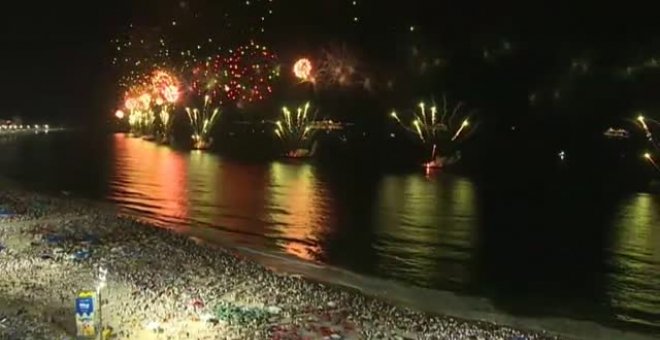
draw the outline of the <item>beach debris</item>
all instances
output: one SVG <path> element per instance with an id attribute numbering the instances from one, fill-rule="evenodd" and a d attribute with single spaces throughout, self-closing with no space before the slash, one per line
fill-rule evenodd
<path id="1" fill-rule="evenodd" d="M 14 215 L 11 211 L 11 210 L 4 206 L 1 206 L 0 204 L 0 218 L 4 218 L 11 217 Z"/>
<path id="2" fill-rule="evenodd" d="M 240 306 L 230 302 L 223 301 L 216 305 L 214 310 L 217 318 L 222 321 L 232 324 L 244 325 L 250 323 L 261 323 L 265 322 L 269 319 L 270 313 L 263 309 L 254 307 Z"/>
<path id="3" fill-rule="evenodd" d="M 91 254 L 90 250 L 86 249 L 81 249 L 79 250 L 78 250 L 71 255 L 70 254 L 70 259 L 78 261 L 88 260 L 86 259 L 90 258 Z"/>
<path id="4" fill-rule="evenodd" d="M 101 339 L 104 340 L 108 340 L 112 338 L 113 336 L 113 328 L 109 326 L 105 326 L 107 327 L 103 327 L 103 329 L 101 333 Z"/>
<path id="5" fill-rule="evenodd" d="M 164 331 L 164 329 L 162 328 L 160 323 L 155 321 L 150 321 L 145 324 L 145 328 L 153 332 L 158 333 L 163 333 Z"/>
<path id="6" fill-rule="evenodd" d="M 96 296 L 93 291 L 80 291 L 75 301 L 75 311 L 76 331 L 77 337 L 88 338 L 92 338 L 96 337 L 95 310 L 95 302 Z"/>
<path id="7" fill-rule="evenodd" d="M 43 239 L 45 239 L 46 243 L 50 245 L 58 245 L 64 242 L 65 239 L 64 236 L 56 234 L 47 234 L 43 236 Z"/>
<path id="8" fill-rule="evenodd" d="M 271 314 L 276 315 L 280 313 L 282 309 L 280 307 L 274 306 L 268 306 L 266 309 L 267 312 Z"/>

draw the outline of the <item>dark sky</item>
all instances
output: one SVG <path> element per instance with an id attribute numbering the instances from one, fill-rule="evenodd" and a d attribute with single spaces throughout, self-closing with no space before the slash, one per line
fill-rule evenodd
<path id="1" fill-rule="evenodd" d="M 125 21 L 127 16 L 126 7 L 121 6 L 122 1 L 17 1 L 13 1 L 2 6 L 6 7 L 0 13 L 0 39 L 3 51 L 0 55 L 0 76 L 2 80 L 0 99 L 0 116 L 11 116 L 18 113 L 28 119 L 47 119 L 75 121 L 95 113 L 90 112 L 104 105 L 98 101 L 99 87 L 102 83 L 104 64 L 104 48 L 115 27 Z"/>
<path id="2" fill-rule="evenodd" d="M 311 48 L 326 41 L 348 42 L 362 47 L 364 56 L 387 59 L 389 54 L 396 55 L 397 44 L 407 40 L 401 38 L 409 24 L 420 27 L 419 41 L 455 51 L 466 50 L 506 38 L 525 47 L 522 64 L 535 64 L 545 56 L 564 53 L 557 49 L 589 51 L 614 58 L 622 54 L 633 54 L 657 40 L 658 28 L 651 5 L 628 2 L 609 5 L 605 2 L 560 2 L 526 3 L 499 1 L 451 1 L 421 0 L 399 1 L 362 0 L 354 7 L 349 0 L 272 0 L 279 15 L 271 22 L 266 36 L 290 50 Z M 245 1 L 229 0 L 218 1 L 202 0 L 179 1 L 149 0 L 104 0 L 100 1 L 24 1 L 7 3 L 0 13 L 0 41 L 2 45 L 0 56 L 0 116 L 22 115 L 27 118 L 78 121 L 107 113 L 113 105 L 112 71 L 108 62 L 110 55 L 108 42 L 130 23 L 146 26 L 165 26 L 174 17 L 183 20 L 197 18 L 199 31 L 222 35 L 228 32 L 222 25 L 229 20 L 222 13 L 233 13 L 235 26 L 256 21 L 260 14 L 250 9 L 235 9 Z M 360 16 L 360 26 L 351 25 L 350 18 Z"/>

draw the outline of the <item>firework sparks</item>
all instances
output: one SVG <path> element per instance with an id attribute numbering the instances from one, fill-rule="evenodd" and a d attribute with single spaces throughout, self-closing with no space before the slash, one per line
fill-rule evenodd
<path id="1" fill-rule="evenodd" d="M 117 110 L 115 113 L 115 117 L 120 120 L 122 120 L 125 116 L 125 115 L 124 111 L 120 110 Z"/>
<path id="2" fill-rule="evenodd" d="M 156 99 L 152 102 L 160 109 L 160 111 L 154 123 L 156 126 L 154 129 L 163 141 L 167 139 L 171 132 L 173 125 L 173 116 L 171 113 L 174 109 L 176 103 L 180 97 L 180 84 L 179 79 L 170 72 L 162 70 L 157 70 L 153 72 L 151 79 L 151 91 L 152 95 Z"/>
<path id="3" fill-rule="evenodd" d="M 647 138 L 651 138 L 651 136 L 652 136 L 647 124 L 646 125 L 646 120 L 644 116 L 643 115 L 639 115 L 637 118 L 637 120 L 640 124 L 644 130 Z"/>
<path id="4" fill-rule="evenodd" d="M 263 100 L 273 92 L 272 85 L 272 81 L 279 76 L 279 68 L 276 55 L 270 51 L 267 47 L 252 43 L 233 50 L 230 56 L 226 60 L 228 67 L 230 80 L 226 90 L 229 99 L 236 102 L 255 102 Z"/>
<path id="5" fill-rule="evenodd" d="M 301 157 L 310 153 L 306 146 L 309 140 L 310 134 L 315 130 L 314 125 L 315 114 L 309 115 L 310 104 L 308 101 L 305 105 L 299 106 L 295 112 L 290 111 L 286 106 L 282 108 L 282 118 L 275 123 L 276 126 L 275 133 L 282 142 L 288 157 Z"/>
<path id="6" fill-rule="evenodd" d="M 356 57 L 345 47 L 326 50 L 323 53 L 315 78 L 317 84 L 322 87 L 348 87 L 356 85 L 364 85 L 366 78 L 358 70 L 358 62 Z"/>
<path id="7" fill-rule="evenodd" d="M 648 152 L 643 155 L 643 156 L 659 173 L 660 171 L 660 167 L 655 161 L 651 153 Z"/>
<path id="8" fill-rule="evenodd" d="M 660 145 L 656 143 L 653 133 L 653 128 L 660 126 L 660 122 L 650 118 L 645 117 L 645 116 L 641 114 L 636 118 L 636 122 L 641 126 L 645 133 L 645 136 L 652 146 L 656 148 L 656 149 L 660 149 Z"/>
<path id="9" fill-rule="evenodd" d="M 128 111 L 128 120 L 133 133 L 138 134 L 152 134 L 153 132 L 155 117 L 154 113 L 152 109 L 152 105 L 155 101 L 150 93 L 150 87 L 138 84 L 131 87 L 125 94 L 124 108 Z"/>
<path id="10" fill-rule="evenodd" d="M 192 68 L 190 76 L 189 87 L 189 91 L 193 101 L 199 103 L 200 99 L 202 104 L 197 107 L 188 107 L 185 109 L 193 131 L 192 138 L 195 148 L 200 149 L 207 148 L 212 142 L 210 134 L 220 114 L 220 107 L 223 103 L 223 99 L 228 87 L 228 74 L 223 67 L 223 60 L 221 56 L 217 55 L 208 59 L 202 63 Z"/>
<path id="11" fill-rule="evenodd" d="M 203 99 L 206 95 L 210 95 L 212 99 L 222 100 L 223 90 L 227 92 L 228 88 L 227 85 L 229 84 L 227 71 L 224 68 L 223 58 L 219 55 L 215 55 L 191 68 L 191 71 L 189 83 L 191 92 Z"/>
<path id="12" fill-rule="evenodd" d="M 447 149 L 452 149 L 453 144 L 458 143 L 469 135 L 468 131 L 471 125 L 470 120 L 471 113 L 464 113 L 462 104 L 458 104 L 451 110 L 448 108 L 446 98 L 443 97 L 443 102 L 440 108 L 435 105 L 428 106 L 425 102 L 421 102 L 417 105 L 417 109 L 413 111 L 411 124 L 404 124 L 395 110 L 390 115 L 399 125 L 409 131 L 425 145 L 431 150 L 430 159 L 432 163 L 441 154 L 446 155 L 451 152 Z"/>
<path id="13" fill-rule="evenodd" d="M 306 58 L 301 58 L 294 64 L 293 71 L 295 76 L 303 82 L 313 82 L 312 72 L 313 70 L 312 64 L 310 60 Z"/>
<path id="14" fill-rule="evenodd" d="M 193 131 L 192 139 L 196 149 L 201 149 L 209 147 L 212 141 L 210 137 L 211 128 L 213 127 L 220 113 L 219 107 L 211 108 L 211 98 L 208 94 L 204 100 L 204 104 L 201 109 L 186 107 L 186 111 L 190 120 Z"/>
<path id="15" fill-rule="evenodd" d="M 147 28 L 131 28 L 130 32 L 121 37 L 110 41 L 114 44 L 115 55 L 112 62 L 119 70 L 122 74 L 118 84 L 123 88 L 127 89 L 139 83 L 145 85 L 148 80 L 144 76 L 150 74 L 151 70 L 162 68 L 170 59 L 171 53 L 167 43 L 158 30 Z"/>

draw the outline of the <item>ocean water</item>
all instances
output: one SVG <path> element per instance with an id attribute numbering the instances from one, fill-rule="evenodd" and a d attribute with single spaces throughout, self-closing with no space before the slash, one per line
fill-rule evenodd
<path id="1" fill-rule="evenodd" d="M 112 202 L 125 212 L 162 226 L 209 241 L 234 245 L 265 254 L 275 254 L 304 263 L 328 265 L 346 274 L 389 282 L 435 294 L 449 294 L 443 301 L 464 316 L 483 316 L 486 309 L 527 320 L 572 320 L 655 335 L 660 334 L 660 197 L 656 193 L 608 191 L 607 186 L 561 180 L 533 181 L 511 177 L 469 177 L 438 171 L 391 172 L 361 164 L 328 165 L 297 161 L 241 162 L 207 152 L 177 150 L 124 135 L 92 136 L 70 132 L 0 139 L 0 174 L 37 190 L 57 192 L 64 189 L 77 196 Z"/>

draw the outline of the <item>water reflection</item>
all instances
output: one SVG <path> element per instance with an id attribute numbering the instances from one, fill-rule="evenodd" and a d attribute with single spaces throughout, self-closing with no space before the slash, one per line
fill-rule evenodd
<path id="1" fill-rule="evenodd" d="M 640 194 L 627 198 L 601 187 L 581 185 L 574 188 L 562 183 L 541 182 L 531 187 L 526 180 L 476 182 L 440 172 L 426 176 L 422 173 L 387 175 L 364 168 L 325 168 L 303 163 L 276 162 L 261 164 L 245 164 L 203 152 L 180 152 L 137 139 L 117 135 L 112 138 L 112 173 L 107 196 L 122 207 L 152 221 L 169 226 L 209 241 L 237 243 L 260 249 L 279 251 L 303 259 L 323 262 L 366 274 L 387 277 L 423 286 L 464 291 L 489 297 L 497 307 L 516 313 L 531 313 L 612 320 L 616 318 L 657 327 L 660 305 L 660 203 L 658 196 Z"/>
<path id="2" fill-rule="evenodd" d="M 430 286 L 442 282 L 446 284 L 457 283 L 465 283 L 470 280 L 469 265 L 474 244 L 474 234 L 476 225 L 474 188 L 469 181 L 458 178 L 433 178 L 427 180 L 420 176 L 408 176 L 404 177 L 390 176 L 383 179 L 375 221 L 377 238 L 376 246 L 380 260 L 381 272 L 389 273 L 395 277 L 403 277 L 419 285 Z"/>
<path id="3" fill-rule="evenodd" d="M 611 304 L 616 312 L 619 319 L 645 324 L 649 324 L 648 320 L 657 317 L 658 309 L 660 305 L 660 248 L 660 232 L 656 224 L 660 219 L 660 200 L 656 197 L 646 194 L 637 194 L 625 202 L 618 215 L 615 224 L 615 235 L 612 250 L 612 271 L 608 288 Z"/>
<path id="4" fill-rule="evenodd" d="M 176 222 L 187 219 L 189 212 L 187 192 L 187 159 L 183 154 L 172 151 L 168 148 L 145 141 L 117 134 L 114 138 L 114 147 L 115 153 L 114 172 L 110 179 L 113 185 L 108 195 L 109 199 L 118 203 L 121 207 L 141 213 L 152 222 L 163 224 L 163 222 Z M 173 227 L 178 225 L 167 225 Z"/>
<path id="5" fill-rule="evenodd" d="M 287 164 L 278 162 L 270 164 L 270 180 L 268 194 L 270 216 L 273 223 L 273 230 L 269 236 L 278 239 L 277 243 L 286 253 L 308 260 L 314 260 L 318 258 L 318 252 L 319 230 L 328 228 L 331 223 L 330 218 L 332 214 L 328 208 L 333 204 L 332 197 L 328 196 L 324 183 L 320 182 L 314 174 L 310 165 Z"/>

